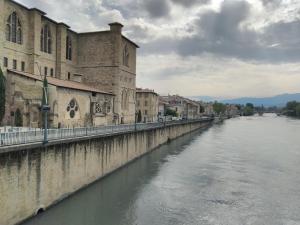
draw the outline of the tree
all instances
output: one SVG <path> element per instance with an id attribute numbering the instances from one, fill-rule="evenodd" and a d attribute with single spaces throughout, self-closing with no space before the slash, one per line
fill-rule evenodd
<path id="1" fill-rule="evenodd" d="M 224 113 L 226 110 L 226 105 L 225 105 L 222 103 L 215 102 L 213 105 L 213 108 L 214 112 L 215 112 L 219 115 Z"/>
<path id="2" fill-rule="evenodd" d="M 238 110 L 241 110 L 242 106 L 238 104 L 234 105 L 236 106 Z"/>
<path id="3" fill-rule="evenodd" d="M 204 113 L 205 111 L 205 107 L 201 105 L 200 106 L 200 113 Z"/>
<path id="4" fill-rule="evenodd" d="M 297 104 L 299 105 L 297 105 L 295 110 L 296 112 L 296 116 L 299 117 L 300 117 L 300 103 Z"/>
<path id="5" fill-rule="evenodd" d="M 24 126 L 23 125 L 23 119 L 20 109 L 17 109 L 15 113 L 15 126 L 20 127 Z"/>
<path id="6" fill-rule="evenodd" d="M 5 81 L 6 81 L 1 68 L 0 66 L 0 124 L 1 124 L 5 114 L 5 105 L 6 101 L 5 92 L 6 92 Z"/>
<path id="7" fill-rule="evenodd" d="M 169 116 L 178 117 L 178 113 L 176 111 L 169 108 L 167 108 L 165 114 L 165 116 Z"/>
<path id="8" fill-rule="evenodd" d="M 244 116 L 250 116 L 254 115 L 254 105 L 251 103 L 247 103 L 245 107 L 243 108 L 243 112 Z"/>
<path id="9" fill-rule="evenodd" d="M 292 102 L 288 102 L 286 105 L 285 111 L 286 109 L 286 114 L 289 116 L 297 116 L 297 110 L 298 106 L 300 103 L 295 101 L 290 101 Z"/>

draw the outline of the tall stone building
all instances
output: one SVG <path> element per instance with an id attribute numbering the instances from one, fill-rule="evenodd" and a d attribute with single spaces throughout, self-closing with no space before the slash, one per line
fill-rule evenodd
<path id="1" fill-rule="evenodd" d="M 135 119 L 136 60 L 136 50 L 138 46 L 133 42 L 122 35 L 122 24 L 118 23 L 109 24 L 111 30 L 85 33 L 77 33 L 64 23 L 59 23 L 47 17 L 45 13 L 35 8 L 28 8 L 12 0 L 0 0 L 0 65 L 7 79 L 7 101 L 5 123 L 13 125 L 14 113 L 17 106 L 26 122 L 23 126 L 32 126 L 30 115 L 33 107 L 35 112 L 41 105 L 41 76 L 48 76 L 50 85 L 49 92 L 55 89 L 57 93 L 49 93 L 51 125 L 55 127 L 62 125 L 69 126 L 83 126 L 84 117 L 93 119 L 89 121 L 95 125 L 126 123 L 132 123 Z M 62 117 L 61 115 L 69 114 L 69 104 L 73 99 L 84 114 L 77 116 Z M 60 97 L 55 100 L 58 92 Z M 103 117 L 100 121 L 97 117 Z"/>

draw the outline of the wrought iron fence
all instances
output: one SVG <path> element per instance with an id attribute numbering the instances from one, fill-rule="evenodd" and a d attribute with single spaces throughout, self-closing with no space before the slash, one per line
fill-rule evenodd
<path id="1" fill-rule="evenodd" d="M 85 127 L 71 128 L 49 129 L 47 130 L 48 134 L 48 141 L 67 139 L 82 137 L 107 135 L 119 133 L 124 133 L 134 131 L 138 131 L 174 125 L 179 124 L 184 124 L 196 122 L 201 122 L 210 121 L 212 118 L 200 118 L 202 119 L 191 120 L 187 120 L 173 121 L 158 123 L 140 123 L 134 124 L 114 125 L 95 127 Z M 44 129 L 31 129 L 27 131 L 22 131 L 6 132 L 0 133 L 0 147 L 15 145 L 34 143 L 38 143 L 43 141 L 44 133 Z"/>

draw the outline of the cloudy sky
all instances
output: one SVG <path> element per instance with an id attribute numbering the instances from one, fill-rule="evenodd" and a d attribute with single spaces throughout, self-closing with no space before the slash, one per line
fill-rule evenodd
<path id="1" fill-rule="evenodd" d="M 107 23 L 118 21 L 124 24 L 124 34 L 141 46 L 138 53 L 138 65 L 137 85 L 154 89 L 161 94 L 180 94 L 186 96 L 215 96 L 227 98 L 245 96 L 270 96 L 283 93 L 291 93 L 300 92 L 300 0 L 294 0 L 63 0 L 17 0 L 30 7 L 37 7 L 43 10 L 53 19 L 67 23 L 77 32 L 109 29 Z"/>

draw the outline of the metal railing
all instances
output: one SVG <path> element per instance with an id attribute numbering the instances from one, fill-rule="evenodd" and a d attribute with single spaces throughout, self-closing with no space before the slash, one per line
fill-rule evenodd
<path id="1" fill-rule="evenodd" d="M 139 123 L 135 124 L 113 125 L 97 127 L 88 127 L 68 128 L 52 129 L 48 129 L 48 140 L 51 141 L 56 140 L 69 139 L 81 137 L 85 137 L 99 135 L 105 135 L 130 132 L 134 131 L 138 131 L 156 128 L 175 125 L 180 124 L 184 124 L 196 122 L 207 122 L 211 120 L 211 118 L 200 118 L 202 119 L 188 120 L 173 121 L 158 123 Z M 43 141 L 44 133 L 44 129 L 37 129 L 33 130 L 31 129 L 26 131 L 8 132 L 0 133 L 0 147 L 15 145 L 27 144 L 34 143 L 38 143 Z"/>

